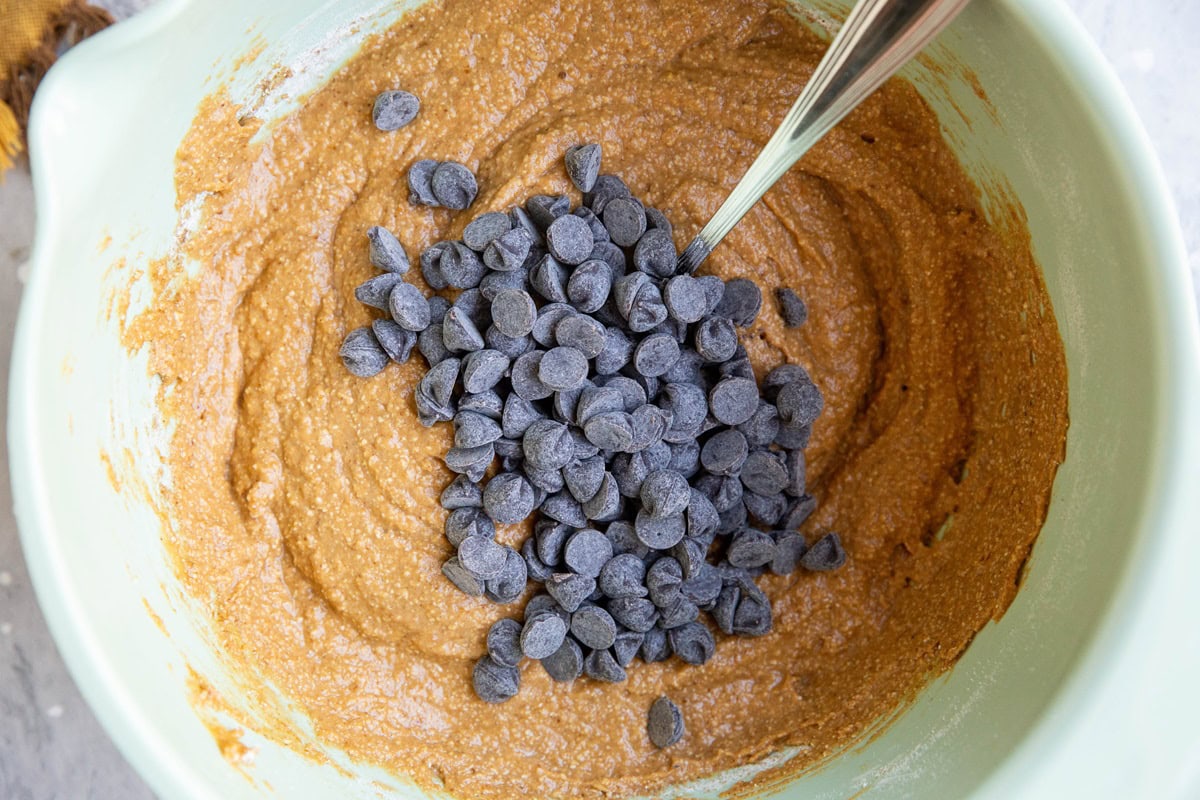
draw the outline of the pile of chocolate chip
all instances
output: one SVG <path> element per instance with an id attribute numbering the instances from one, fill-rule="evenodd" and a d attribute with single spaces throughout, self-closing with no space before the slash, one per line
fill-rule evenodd
<path id="1" fill-rule="evenodd" d="M 444 462 L 457 476 L 442 492 L 446 536 L 456 553 L 443 564 L 443 575 L 463 592 L 505 605 L 522 597 L 530 580 L 542 588 L 526 605 L 522 620 L 502 618 L 487 633 L 487 654 L 476 665 L 472 682 L 480 699 L 503 703 L 519 691 L 521 658 L 538 659 L 553 680 L 622 681 L 637 656 L 650 663 L 676 656 L 687 664 L 704 664 L 717 646 L 701 612 L 725 635 L 761 636 L 772 629 L 771 605 L 754 580 L 759 574 L 836 570 L 846 559 L 839 537 L 831 531 L 809 545 L 798 529 L 816 507 L 806 489 L 805 446 L 824 399 L 802 366 L 787 364 L 772 370 L 759 385 L 737 334 L 760 314 L 763 295 L 751 280 L 677 274 L 677 255 L 668 218 L 639 201 L 618 176 L 600 174 L 601 146 L 585 143 L 565 153 L 566 173 L 583 198 L 576 208 L 568 195 L 532 196 L 523 207 L 484 213 L 465 226 L 461 241 L 440 241 L 421 254 L 420 268 L 432 298 L 404 279 L 410 263 L 397 238 L 379 226 L 368 231 L 371 262 L 383 272 L 357 289 L 357 299 L 389 314 L 348 334 L 340 353 L 349 371 L 366 378 L 418 350 L 430 366 L 413 393 L 421 423 L 453 422 L 456 436 Z M 409 171 L 410 202 L 459 209 L 472 205 L 478 190 L 475 177 L 461 163 L 424 160 Z M 534 516 L 533 532 L 518 551 L 495 542 L 496 524 L 517 524 Z M 784 288 L 776 294 L 779 312 L 790 328 L 803 324 L 807 311 L 796 293 Z M 677 708 L 659 703 L 656 743 L 683 735 Z"/>

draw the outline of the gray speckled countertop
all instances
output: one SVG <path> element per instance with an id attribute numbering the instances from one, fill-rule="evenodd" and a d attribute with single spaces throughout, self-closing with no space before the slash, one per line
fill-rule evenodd
<path id="1" fill-rule="evenodd" d="M 0 462 L 0 800 L 73 800 L 84 798 L 138 800 L 153 796 L 122 758 L 98 724 L 67 673 L 37 606 L 22 558 L 13 516 L 7 465 Z M 1200 113 L 1193 81 L 1200 70 L 1200 4 L 1192 0 L 1149 0 L 1133 3 L 1116 0 L 1067 0 L 1115 69 L 1136 106 L 1163 163 L 1179 211 L 1194 281 L 1200 286 Z M 10 172 L 0 190 L 0 407 L 7 409 L 8 356 L 21 289 L 22 267 L 28 256 L 34 221 L 29 176 L 22 168 Z M 101 0 L 121 18 L 148 4 L 147 0 Z M 7 451 L 4 431 L 0 429 L 0 445 Z"/>

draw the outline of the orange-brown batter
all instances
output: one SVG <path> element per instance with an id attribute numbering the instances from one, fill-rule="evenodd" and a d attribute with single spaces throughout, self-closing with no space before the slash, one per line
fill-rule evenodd
<path id="1" fill-rule="evenodd" d="M 838 749 L 954 663 L 980 627 L 1005 611 L 1043 519 L 1067 426 L 1063 347 L 1025 231 L 988 223 L 974 187 L 941 137 L 937 120 L 910 84 L 893 79 L 806 156 L 714 253 L 704 269 L 758 280 L 769 302 L 744 341 L 760 371 L 787 359 L 807 366 L 827 399 L 808 453 L 810 485 L 822 504 L 805 531 L 841 531 L 850 559 L 840 572 L 760 579 L 774 605 L 775 633 L 760 639 L 719 639 L 716 656 L 703 668 L 635 662 L 625 684 L 553 684 L 536 662 L 524 665 L 521 694 L 499 707 L 477 701 L 469 679 L 491 621 L 520 612 L 458 593 L 438 572 L 448 552 L 437 497 L 451 476 L 440 463 L 451 429 L 417 425 L 411 392 L 425 365 L 419 357 L 367 381 L 349 375 L 336 354 L 344 335 L 375 314 L 354 300 L 353 289 L 372 274 L 364 231 L 377 223 L 397 232 L 412 257 L 438 239 L 456 236 L 475 213 L 509 207 L 533 194 L 569 191 L 560 156 L 570 144 L 600 141 L 606 167 L 674 220 L 680 246 L 716 208 L 776 125 L 821 56 L 823 42 L 769 0 L 560 0 L 554 2 L 443 0 L 409 14 L 258 141 L 221 94 L 205 105 L 178 152 L 178 203 L 202 196 L 203 221 L 178 254 L 155 267 L 157 300 L 130 330 L 132 343 L 151 343 L 153 370 L 165 380 L 162 407 L 178 425 L 172 447 L 168 542 L 187 586 L 209 609 L 226 651 L 251 683 L 273 683 L 310 717 L 319 736 L 351 754 L 463 797 L 580 796 L 642 792 L 758 759 L 786 744 L 805 746 L 795 765 L 810 764 Z M 478 173 L 481 193 L 468 213 L 412 206 L 407 202 L 406 168 L 420 158 L 460 160 Z M 404 87 L 423 100 L 416 122 L 392 134 L 372 128 L 369 109 L 377 92 Z M 688 733 L 676 747 L 656 751 L 645 734 L 646 709 L 664 692 L 683 707 Z M 784 284 L 807 300 L 811 319 L 799 330 L 784 329 L 771 297 Z M 193 279 L 179 269 L 185 256 L 201 264 Z M 517 545 L 525 530 L 510 529 L 500 538 Z"/>

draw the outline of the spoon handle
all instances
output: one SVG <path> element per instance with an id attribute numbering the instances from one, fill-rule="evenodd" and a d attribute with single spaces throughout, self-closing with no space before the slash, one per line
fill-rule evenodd
<path id="1" fill-rule="evenodd" d="M 678 273 L 693 272 L 712 250 L 760 198 L 811 146 L 823 137 L 839 121 L 913 57 L 965 7 L 970 0 L 858 0 L 805 87 L 762 151 L 712 218 L 678 258 Z"/>

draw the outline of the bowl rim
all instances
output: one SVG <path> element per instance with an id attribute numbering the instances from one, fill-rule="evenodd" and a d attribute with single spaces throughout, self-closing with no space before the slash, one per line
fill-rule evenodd
<path id="1" fill-rule="evenodd" d="M 1167 373 L 1158 473 L 1147 502 L 1151 524 L 1136 546 L 1108 606 L 1070 673 L 1017 747 L 1001 761 L 974 794 L 994 795 L 1003 781 L 1009 793 L 1016 776 L 1034 773 L 1036 759 L 1044 760 L 1090 706 L 1089 695 L 1109 677 L 1121 641 L 1149 610 L 1137 599 L 1169 559 L 1171 547 L 1188 534 L 1189 522 L 1200 516 L 1200 500 L 1188 493 L 1188 476 L 1200 475 L 1200 420 L 1189 419 L 1188 403 L 1200 394 L 1200 336 L 1183 239 L 1174 204 L 1152 144 L 1115 73 L 1064 0 L 995 0 L 1027 25 L 1047 51 L 1059 53 L 1060 68 L 1097 115 L 1097 124 L 1112 150 L 1122 155 L 1125 185 L 1143 212 L 1144 239 L 1159 268 L 1165 314 Z M 205 776 L 155 735 L 153 724 L 122 699 L 129 696 L 129 681 L 110 668 L 104 649 L 83 624 L 82 600 L 72 591 L 45 495 L 32 423 L 36 416 L 34 330 L 45 304 L 48 245 L 58 220 L 52 201 L 52 155 L 57 145 L 46 119 L 57 95 L 68 91 L 73 71 L 83 55 L 131 49 L 166 27 L 195 0 L 165 0 L 98 35 L 66 54 L 44 79 L 31 113 L 28 137 L 37 222 L 29 274 L 17 322 L 10 373 L 8 436 L 14 509 L 23 550 L 38 601 L 54 639 L 75 683 L 120 751 L 157 794 L 166 797 L 215 798 Z"/>

